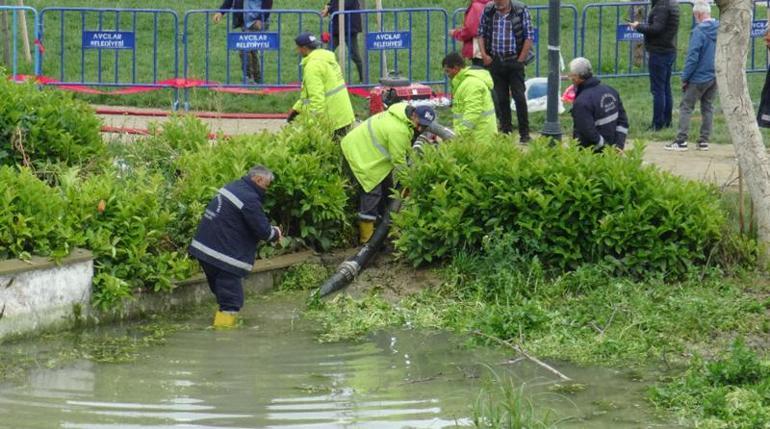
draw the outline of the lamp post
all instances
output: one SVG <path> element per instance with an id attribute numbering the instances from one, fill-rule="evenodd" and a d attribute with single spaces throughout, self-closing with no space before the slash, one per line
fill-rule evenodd
<path id="1" fill-rule="evenodd" d="M 562 137 L 562 133 L 559 121 L 558 102 L 560 83 L 560 42 L 559 38 L 560 26 L 560 0 L 549 0 L 549 15 L 548 46 L 548 81 L 546 119 L 542 133 L 542 135 L 548 137 L 553 142 L 560 141 Z"/>

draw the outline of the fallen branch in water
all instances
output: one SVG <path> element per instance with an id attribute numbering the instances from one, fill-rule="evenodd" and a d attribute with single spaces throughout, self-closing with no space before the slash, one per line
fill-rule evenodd
<path id="1" fill-rule="evenodd" d="M 507 346 L 511 348 L 529 360 L 554 374 L 565 381 L 572 381 L 571 379 L 559 371 L 526 352 L 521 346 L 484 333 L 479 331 L 472 331 L 472 334 L 486 338 Z"/>

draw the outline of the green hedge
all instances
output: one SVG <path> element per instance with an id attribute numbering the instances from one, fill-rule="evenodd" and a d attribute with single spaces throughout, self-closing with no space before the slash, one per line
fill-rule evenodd
<path id="1" fill-rule="evenodd" d="M 342 155 L 338 143 L 332 141 L 326 125 L 311 121 L 300 122 L 275 134 L 262 133 L 255 135 L 234 137 L 183 155 L 177 163 L 176 168 L 180 175 L 174 196 L 184 214 L 177 237 L 188 237 L 193 234 L 205 206 L 221 186 L 244 175 L 250 166 L 261 163 L 274 171 L 276 179 L 270 189 L 264 205 L 269 218 L 282 225 L 284 235 L 297 238 L 309 245 L 326 250 L 345 241 L 350 222 L 351 213 L 347 208 L 349 198 L 346 192 L 347 182 L 340 170 Z"/>
<path id="2" fill-rule="evenodd" d="M 99 161 L 104 153 L 104 146 L 100 134 L 100 120 L 95 116 L 91 107 L 84 102 L 76 100 L 70 95 L 53 89 L 39 88 L 31 83 L 19 83 L 9 80 L 5 74 L 0 72 L 0 142 L 0 165 L 9 165 L 20 164 L 41 165 L 61 162 L 72 165 Z"/>
<path id="3" fill-rule="evenodd" d="M 57 258 L 61 258 L 67 255 L 77 243 L 75 232 L 67 218 L 68 208 L 65 200 L 57 189 L 52 188 L 37 178 L 29 169 L 4 166 L 0 166 L 0 260 L 12 258 L 28 258 L 34 255 L 51 256 Z"/>
<path id="4" fill-rule="evenodd" d="M 86 169 L 59 164 L 48 164 L 43 181 L 30 168 L 0 167 L 0 259 L 27 258 L 34 255 L 65 257 L 73 247 L 85 247 L 95 255 L 94 303 L 102 307 L 113 307 L 136 290 L 162 291 L 171 289 L 175 281 L 189 277 L 196 267 L 185 252 L 205 207 L 219 187 L 244 175 L 251 165 L 261 163 L 273 169 L 277 177 L 266 201 L 267 216 L 282 226 L 290 244 L 314 246 L 325 249 L 343 243 L 349 234 L 348 184 L 341 173 L 339 146 L 330 139 L 327 126 L 311 121 L 301 122 L 278 133 L 246 136 L 209 143 L 207 126 L 193 117 L 176 117 L 159 127 L 155 136 L 139 142 L 111 145 L 110 150 L 115 162 Z M 270 254 L 272 247 L 264 246 L 262 255 Z"/>
<path id="5" fill-rule="evenodd" d="M 486 235 L 508 234 L 523 255 L 537 256 L 548 267 L 569 270 L 587 263 L 608 264 L 618 273 L 644 276 L 652 272 L 677 275 L 685 272 L 689 264 L 705 263 L 717 242 L 726 220 L 716 192 L 711 188 L 661 172 L 654 167 L 643 165 L 640 148 L 623 156 L 616 153 L 595 154 L 575 147 L 550 147 L 540 142 L 523 151 L 502 137 L 490 142 L 457 141 L 427 151 L 408 171 L 400 175 L 400 182 L 412 192 L 394 221 L 398 228 L 397 248 L 415 265 L 452 257 L 458 249 L 478 249 Z"/>

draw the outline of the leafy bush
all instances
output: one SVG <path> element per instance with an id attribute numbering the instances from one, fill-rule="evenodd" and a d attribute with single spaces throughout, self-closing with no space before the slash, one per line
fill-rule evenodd
<path id="1" fill-rule="evenodd" d="M 712 428 L 766 428 L 770 423 L 770 363 L 760 358 L 739 338 L 733 344 L 727 355 L 710 362 L 705 362 L 701 359 L 694 359 L 689 369 L 684 375 L 665 385 L 654 387 L 651 391 L 651 398 L 657 405 L 682 412 L 688 417 L 693 419 L 697 427 Z"/>
<path id="2" fill-rule="evenodd" d="M 718 240 L 725 218 L 714 191 L 706 186 L 678 178 L 642 164 L 642 148 L 622 156 L 614 153 L 599 155 L 573 147 L 551 147 L 537 143 L 525 151 L 518 150 L 502 137 L 492 142 L 458 141 L 425 151 L 425 155 L 400 175 L 400 182 L 412 192 L 394 221 L 398 228 L 397 248 L 415 265 L 450 257 L 463 248 L 476 249 L 487 235 L 509 234 L 516 248 L 524 255 L 537 256 L 546 267 L 570 271 L 588 262 L 609 265 L 616 273 L 645 276 L 655 273 L 674 276 L 683 274 L 691 264 L 705 263 Z"/>
<path id="3" fill-rule="evenodd" d="M 186 152 L 193 152 L 210 145 L 208 136 L 210 132 L 208 125 L 190 114 L 180 116 L 173 116 L 163 123 L 151 123 L 149 127 L 150 136 L 142 139 L 137 139 L 128 143 L 113 143 L 110 147 L 110 154 L 116 159 L 115 163 L 121 168 L 129 170 L 138 168 L 145 169 L 162 174 L 170 181 L 175 180 L 176 175 L 175 164 L 178 158 Z"/>
<path id="4" fill-rule="evenodd" d="M 60 191 L 39 180 L 29 169 L 0 166 L 0 260 L 11 258 L 28 259 L 32 255 L 51 256 L 58 259 L 67 255 L 77 243 L 72 225 L 65 220 L 68 210 L 66 202 Z"/>
<path id="5" fill-rule="evenodd" d="M 71 95 L 52 89 L 40 89 L 32 83 L 15 83 L 0 73 L 0 154 L 0 165 L 26 164 L 39 165 L 50 163 L 63 162 L 71 165 L 101 160 L 104 153 L 104 146 L 100 134 L 100 122 L 92 110 L 86 103 L 74 99 Z"/>
<path id="6" fill-rule="evenodd" d="M 343 241 L 343 230 L 349 226 L 348 199 L 345 189 L 346 182 L 341 173 L 341 152 L 338 144 L 331 140 L 330 133 L 317 123 L 302 122 L 275 134 L 263 134 L 235 137 L 181 156 L 176 166 L 180 174 L 174 197 L 179 202 L 181 223 L 175 233 L 178 240 L 185 241 L 192 236 L 205 207 L 219 187 L 242 176 L 253 165 L 262 164 L 274 171 L 276 178 L 271 187 L 265 205 L 268 217 L 281 225 L 285 236 L 291 236 L 304 240 L 307 244 L 327 249 Z"/>
<path id="7" fill-rule="evenodd" d="M 177 248 L 172 241 L 169 232 L 178 221 L 178 217 L 169 198 L 168 184 L 161 175 L 140 170 L 133 170 L 130 175 L 121 176 L 113 170 L 107 170 L 102 174 L 79 179 L 74 171 L 61 175 L 60 183 L 68 204 L 69 222 L 81 230 L 83 246 L 95 253 L 94 302 L 103 307 L 113 306 L 137 289 L 157 291 L 172 289 L 174 281 L 184 279 L 192 273 L 192 263 L 187 259 L 185 248 Z"/>

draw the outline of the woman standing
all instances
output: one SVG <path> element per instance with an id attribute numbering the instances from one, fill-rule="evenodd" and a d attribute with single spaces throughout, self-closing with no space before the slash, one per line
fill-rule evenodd
<path id="1" fill-rule="evenodd" d="M 481 15 L 486 4 L 492 0 L 470 0 L 467 8 L 465 14 L 464 22 L 462 27 L 451 30 L 450 35 L 455 39 L 464 43 L 461 52 L 462 56 L 470 60 L 474 66 L 483 66 L 483 63 L 478 45 L 478 29 Z"/>

